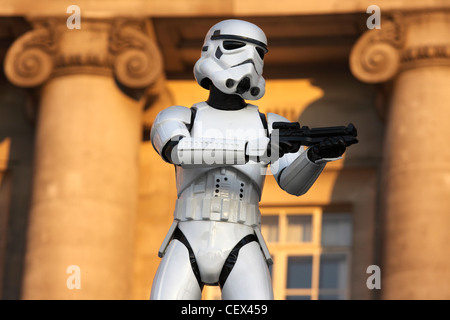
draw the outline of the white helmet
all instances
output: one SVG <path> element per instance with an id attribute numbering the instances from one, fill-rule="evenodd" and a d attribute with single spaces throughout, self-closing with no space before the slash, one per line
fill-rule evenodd
<path id="1" fill-rule="evenodd" d="M 222 21 L 216 24 L 208 31 L 203 45 L 201 58 L 196 63 L 194 67 L 194 75 L 198 83 L 205 89 L 209 89 L 211 82 L 222 92 L 228 94 L 236 94 L 245 99 L 254 100 L 260 99 L 265 94 L 265 81 L 262 76 L 264 55 L 268 52 L 267 45 L 267 39 L 263 31 L 257 26 L 251 23 L 245 21 L 232 19 Z"/>

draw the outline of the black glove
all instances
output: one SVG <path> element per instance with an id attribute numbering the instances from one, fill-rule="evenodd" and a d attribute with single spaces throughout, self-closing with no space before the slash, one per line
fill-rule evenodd
<path id="1" fill-rule="evenodd" d="M 319 143 L 319 144 L 311 146 L 308 150 L 308 157 L 312 162 L 316 162 L 318 160 L 325 158 L 334 158 L 342 156 L 346 149 L 346 145 L 344 139 L 341 137 L 329 137 Z"/>
<path id="2" fill-rule="evenodd" d="M 276 144 L 271 141 L 270 141 L 268 145 L 267 152 L 267 156 L 270 158 L 272 149 L 274 150 L 278 150 L 278 158 L 281 158 L 284 154 L 289 153 L 294 153 L 298 151 L 301 146 L 300 142 L 285 142 Z"/>

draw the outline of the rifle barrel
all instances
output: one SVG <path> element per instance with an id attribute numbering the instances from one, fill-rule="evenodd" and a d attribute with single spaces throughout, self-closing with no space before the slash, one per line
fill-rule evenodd
<path id="1" fill-rule="evenodd" d="M 357 131 L 354 125 L 351 122 L 346 128 L 345 126 L 325 127 L 311 128 L 304 126 L 300 128 L 300 124 L 297 122 L 274 122 L 272 127 L 279 130 L 279 136 L 280 142 L 286 141 L 299 142 L 303 145 L 310 146 L 319 143 L 328 137 L 339 136 L 343 138 L 347 146 L 358 143 L 357 136 Z"/>

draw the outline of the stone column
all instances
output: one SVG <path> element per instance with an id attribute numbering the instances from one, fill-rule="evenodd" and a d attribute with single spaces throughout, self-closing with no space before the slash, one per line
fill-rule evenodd
<path id="1" fill-rule="evenodd" d="M 145 21 L 107 20 L 83 20 L 81 30 L 67 28 L 65 20 L 59 19 L 33 20 L 33 29 L 15 41 L 6 56 L 5 72 L 9 80 L 18 86 L 38 88 L 40 93 L 37 124 L 32 206 L 30 216 L 23 290 L 23 299 L 127 299 L 131 297 L 131 289 L 135 220 L 138 191 L 138 157 L 141 135 L 142 91 L 156 81 L 162 70 L 161 56 L 156 45 L 147 34 Z"/>
<path id="2" fill-rule="evenodd" d="M 370 83 L 388 82 L 391 92 L 390 103 L 386 112 L 386 126 L 380 189 L 382 218 L 381 299 L 450 299 L 450 231 L 450 146 L 449 142 L 450 132 L 450 12 L 435 12 L 410 13 L 382 22 L 381 29 L 366 31 L 355 45 L 350 57 L 350 65 L 354 75 L 360 80 Z"/>

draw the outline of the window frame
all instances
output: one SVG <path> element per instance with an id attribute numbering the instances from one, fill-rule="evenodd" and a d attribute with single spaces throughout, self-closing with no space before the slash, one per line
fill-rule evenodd
<path id="1" fill-rule="evenodd" d="M 326 294 L 340 294 L 344 295 L 344 299 L 349 299 L 350 295 L 351 255 L 351 245 L 347 246 L 322 246 L 321 242 L 322 236 L 322 224 L 323 214 L 332 214 L 335 212 L 329 211 L 324 212 L 323 207 L 317 206 L 297 206 L 293 207 L 260 207 L 262 216 L 278 216 L 278 241 L 274 242 L 266 241 L 268 247 L 273 259 L 274 263 L 272 267 L 272 281 L 275 300 L 284 300 L 291 296 L 310 296 L 311 300 L 319 300 L 319 295 Z M 347 264 L 347 274 L 346 285 L 344 289 L 320 289 L 320 260 L 322 254 L 334 254 L 344 254 Z M 312 256 L 312 271 L 311 288 L 299 289 L 287 288 L 288 262 L 288 258 L 297 256 Z M 288 215 L 312 215 L 312 232 L 311 241 L 307 242 L 291 242 L 287 241 Z M 350 212 L 345 209 L 345 213 Z M 339 213 L 343 213 L 340 209 Z"/>

